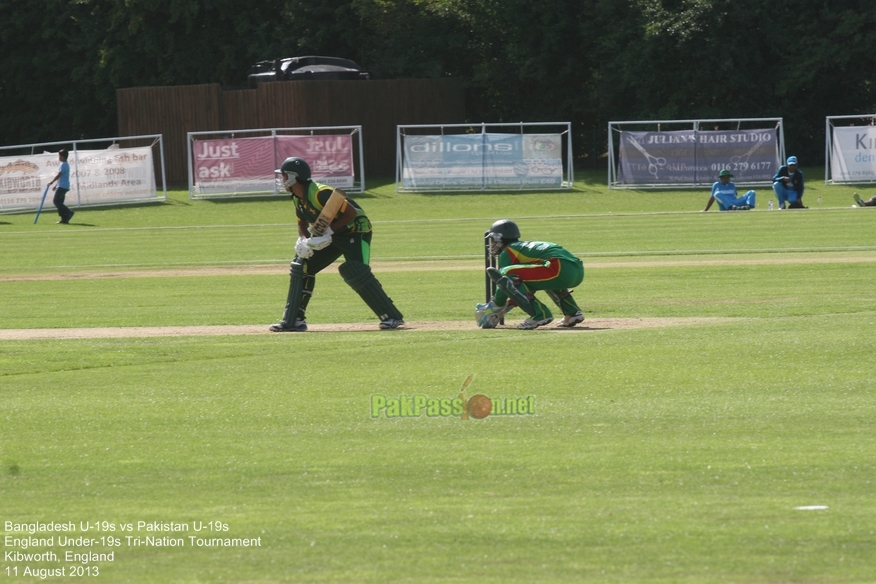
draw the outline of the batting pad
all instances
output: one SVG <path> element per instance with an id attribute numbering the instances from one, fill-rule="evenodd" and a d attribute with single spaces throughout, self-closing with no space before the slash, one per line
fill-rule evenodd
<path id="1" fill-rule="evenodd" d="M 351 260 L 339 265 L 339 272 L 344 280 L 365 302 L 381 321 L 392 319 L 402 320 L 403 316 L 384 291 L 380 283 L 372 273 L 370 266 L 361 262 Z"/>
<path id="2" fill-rule="evenodd" d="M 282 319 L 282 322 L 291 326 L 294 325 L 301 305 L 302 293 L 304 285 L 304 266 L 296 261 L 290 262 L 290 282 L 286 305 Z"/>

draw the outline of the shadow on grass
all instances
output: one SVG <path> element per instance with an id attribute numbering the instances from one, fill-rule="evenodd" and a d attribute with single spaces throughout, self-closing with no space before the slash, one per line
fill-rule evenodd
<path id="1" fill-rule="evenodd" d="M 281 194 L 274 195 L 270 194 L 264 195 L 242 195 L 238 196 L 230 195 L 222 197 L 203 197 L 197 200 L 215 204 L 240 204 L 250 202 L 283 201 L 286 201 L 292 198 L 291 195 Z"/>
<path id="2" fill-rule="evenodd" d="M 197 200 L 207 203 L 214 203 L 220 205 L 232 203 L 266 202 L 273 201 L 287 201 L 291 199 L 293 195 L 281 193 L 277 195 L 229 195 L 222 197 L 204 197 Z M 379 195 L 370 193 L 366 191 L 362 193 L 348 193 L 348 197 L 354 200 L 361 199 L 377 199 L 384 198 Z"/>
<path id="3" fill-rule="evenodd" d="M 607 186 L 605 171 L 589 169 L 576 169 L 572 186 L 560 188 L 546 188 L 538 186 L 514 189 L 490 188 L 481 189 L 477 188 L 444 191 L 436 190 L 410 190 L 397 192 L 401 195 L 414 195 L 428 197 L 446 197 L 479 195 L 477 196 L 490 195 L 500 196 L 519 195 L 530 195 L 536 193 L 605 193 Z M 372 185 L 373 188 L 395 188 L 396 183 L 394 178 L 380 180 L 381 186 Z"/>
<path id="4" fill-rule="evenodd" d="M 117 210 L 124 209 L 134 209 L 146 207 L 158 207 L 164 205 L 180 204 L 178 202 L 168 198 L 168 200 L 145 201 L 136 203 L 126 203 L 120 202 L 116 204 L 100 205 L 91 206 L 87 205 L 70 207 L 75 213 L 84 212 L 91 213 L 96 212 Z M 50 213 L 56 215 L 57 213 L 55 209 L 49 209 Z M 46 214 L 46 208 L 42 211 Z"/>

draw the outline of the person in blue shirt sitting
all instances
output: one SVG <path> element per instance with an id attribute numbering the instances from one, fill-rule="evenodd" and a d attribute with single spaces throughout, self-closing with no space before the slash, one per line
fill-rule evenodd
<path id="1" fill-rule="evenodd" d="M 773 179 L 773 189 L 778 200 L 779 209 L 792 208 L 806 208 L 803 204 L 802 200 L 804 191 L 804 180 L 803 173 L 798 168 L 797 156 L 790 156 L 787 160 L 787 164 L 780 167 Z"/>
<path id="2" fill-rule="evenodd" d="M 756 199 L 756 194 L 754 190 L 750 190 L 741 197 L 738 197 L 736 187 L 734 183 L 729 180 L 733 177 L 729 170 L 725 169 L 719 172 L 719 180 L 713 184 L 709 200 L 703 212 L 707 212 L 715 201 L 720 211 L 741 210 L 748 210 L 755 207 Z"/>

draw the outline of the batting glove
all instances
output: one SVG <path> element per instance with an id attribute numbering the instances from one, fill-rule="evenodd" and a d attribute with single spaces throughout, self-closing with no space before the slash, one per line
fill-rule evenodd
<path id="1" fill-rule="evenodd" d="M 314 250 L 321 250 L 329 246 L 332 241 L 332 236 L 333 232 L 329 226 L 323 235 L 319 236 L 313 236 L 307 239 L 306 242 L 307 246 Z"/>
<path id="2" fill-rule="evenodd" d="M 296 255 L 301 259 L 309 259 L 313 254 L 313 250 L 307 243 L 307 238 L 299 237 L 296 243 L 295 250 Z"/>

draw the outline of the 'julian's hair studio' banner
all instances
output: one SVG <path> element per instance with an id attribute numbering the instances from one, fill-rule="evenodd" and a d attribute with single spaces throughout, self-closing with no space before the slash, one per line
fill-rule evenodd
<path id="1" fill-rule="evenodd" d="M 736 183 L 770 181 L 779 167 L 778 131 L 773 128 L 752 130 L 718 131 L 698 131 L 694 130 L 650 132 L 621 132 L 618 168 L 618 184 L 710 184 L 717 180 L 719 170 L 728 169 L 733 173 Z"/>

